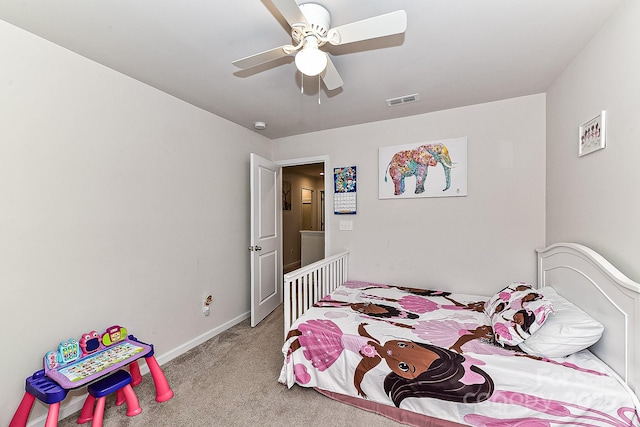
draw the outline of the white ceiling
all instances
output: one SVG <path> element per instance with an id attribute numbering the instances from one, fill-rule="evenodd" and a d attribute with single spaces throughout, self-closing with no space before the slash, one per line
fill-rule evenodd
<path id="1" fill-rule="evenodd" d="M 321 130 L 412 115 L 526 95 L 545 92 L 561 72 L 592 38 L 624 0 L 316 0 L 331 12 L 333 27 L 400 9 L 407 10 L 408 24 L 405 34 L 341 46 L 325 46 L 344 82 L 343 87 L 334 91 L 318 90 L 318 79 L 306 77 L 302 94 L 300 77 L 290 56 L 243 72 L 233 66 L 231 61 L 291 42 L 289 26 L 269 0 L 173 0 L 1 0 L 0 18 L 102 64 L 252 130 L 254 121 L 265 121 L 268 127 L 260 133 L 272 139 Z M 385 99 L 419 93 L 419 102 L 388 108 Z"/>

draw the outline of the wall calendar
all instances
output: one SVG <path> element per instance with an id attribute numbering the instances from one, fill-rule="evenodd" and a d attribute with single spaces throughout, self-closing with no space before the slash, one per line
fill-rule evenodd
<path id="1" fill-rule="evenodd" d="M 357 197 L 356 194 L 357 187 L 356 182 L 356 166 L 350 166 L 348 167 L 334 168 L 334 214 L 356 214 Z"/>

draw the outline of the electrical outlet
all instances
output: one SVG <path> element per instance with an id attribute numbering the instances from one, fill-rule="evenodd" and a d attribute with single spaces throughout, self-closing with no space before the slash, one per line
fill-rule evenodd
<path id="1" fill-rule="evenodd" d="M 213 301 L 213 299 L 212 295 L 210 295 L 205 299 L 203 300 L 202 309 L 203 314 L 207 317 L 210 313 L 210 305 Z"/>

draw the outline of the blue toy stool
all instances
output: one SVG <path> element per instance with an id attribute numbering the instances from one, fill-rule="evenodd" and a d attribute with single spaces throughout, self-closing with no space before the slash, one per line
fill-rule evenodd
<path id="1" fill-rule="evenodd" d="M 86 399 L 77 422 L 80 425 L 93 420 L 92 427 L 102 427 L 106 396 L 116 391 L 116 405 L 118 406 L 126 401 L 127 405 L 127 416 L 135 416 L 142 412 L 138 399 L 131 385 L 131 375 L 127 372 L 123 370 L 119 370 L 114 373 L 88 386 L 87 389 L 89 394 Z M 94 412 L 94 401 L 96 403 Z"/>

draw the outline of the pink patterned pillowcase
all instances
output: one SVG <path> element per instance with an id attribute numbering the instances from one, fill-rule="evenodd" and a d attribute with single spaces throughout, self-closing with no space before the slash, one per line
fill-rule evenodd
<path id="1" fill-rule="evenodd" d="M 484 312 L 489 317 L 493 329 L 495 341 L 502 345 L 516 346 L 524 341 L 541 327 L 553 311 L 551 302 L 535 291 L 530 284 L 522 282 L 515 282 L 500 291 L 485 303 Z"/>

